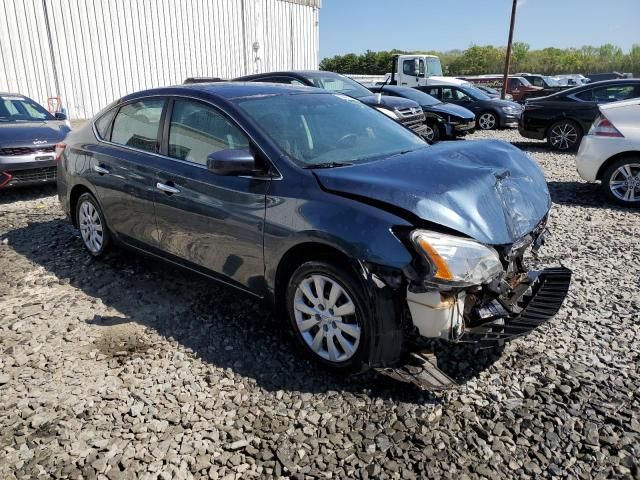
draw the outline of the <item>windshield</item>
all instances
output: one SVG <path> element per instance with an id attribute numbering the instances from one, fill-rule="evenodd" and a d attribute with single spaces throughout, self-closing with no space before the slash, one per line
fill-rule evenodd
<path id="1" fill-rule="evenodd" d="M 431 75 L 437 76 L 441 76 L 443 75 L 442 68 L 440 61 L 440 59 L 438 58 L 427 57 L 426 59 L 427 63 L 427 73 Z"/>
<path id="2" fill-rule="evenodd" d="M 319 74 L 307 75 L 306 77 L 308 81 L 312 82 L 315 87 L 331 91 L 337 93 L 341 93 L 356 98 L 360 98 L 365 96 L 369 96 L 373 93 L 359 83 L 347 77 L 330 73 L 317 73 Z"/>
<path id="3" fill-rule="evenodd" d="M 300 166 L 311 168 L 320 164 L 345 163 L 357 163 L 427 147 L 426 142 L 390 118 L 363 103 L 343 95 L 315 94 L 291 94 L 237 100 L 239 107 L 251 117 L 278 146 Z"/>
<path id="4" fill-rule="evenodd" d="M 50 113 L 41 106 L 26 97 L 5 95 L 0 97 L 0 122 L 27 122 L 49 120 L 55 119 Z"/>
<path id="5" fill-rule="evenodd" d="M 414 101 L 420 105 L 426 105 L 426 106 L 439 104 L 441 102 L 435 98 L 419 90 L 412 88 L 385 87 L 378 90 L 384 93 L 386 91 L 396 93 L 398 96 L 409 99 Z"/>
<path id="6" fill-rule="evenodd" d="M 484 92 L 478 88 L 471 86 L 463 86 L 465 87 L 461 87 L 461 90 L 471 97 L 476 100 L 490 100 L 491 98 Z"/>
<path id="7" fill-rule="evenodd" d="M 560 83 L 554 78 L 549 76 L 545 76 L 543 77 L 548 86 L 560 86 Z"/>
<path id="8" fill-rule="evenodd" d="M 486 92 L 497 95 L 501 93 L 497 90 L 491 87 L 486 86 L 482 86 L 480 87 L 476 87 Z"/>

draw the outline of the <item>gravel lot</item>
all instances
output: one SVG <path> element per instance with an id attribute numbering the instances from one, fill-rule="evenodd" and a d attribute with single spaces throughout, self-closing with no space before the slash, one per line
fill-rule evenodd
<path id="1" fill-rule="evenodd" d="M 437 353 L 441 365 L 461 386 L 444 392 L 425 392 L 372 373 L 346 380 L 324 372 L 301 358 L 282 326 L 257 302 L 187 273 L 121 250 L 98 262 L 83 252 L 79 236 L 63 218 L 53 187 L 0 193 L 0 478 L 167 478 L 407 478 L 640 478 L 640 313 L 640 212 L 604 205 L 596 186 L 583 183 L 575 172 L 574 155 L 550 153 L 538 142 L 524 141 L 514 130 L 474 135 L 509 140 L 529 152 L 544 167 L 555 204 L 550 221 L 552 234 L 538 261 L 541 265 L 561 262 L 574 271 L 573 285 L 564 308 L 551 323 L 526 338 L 510 343 L 502 352 L 478 352 L 458 347 Z"/>

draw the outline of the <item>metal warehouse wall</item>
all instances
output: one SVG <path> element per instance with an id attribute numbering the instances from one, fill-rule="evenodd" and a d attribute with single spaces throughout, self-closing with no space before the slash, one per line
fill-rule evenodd
<path id="1" fill-rule="evenodd" d="M 213 76 L 227 78 L 257 72 L 285 69 L 316 69 L 319 61 L 318 15 L 321 0 L 0 0 L 0 91 L 21 92 L 46 106 L 48 97 L 60 97 L 71 118 L 89 118 L 109 103 L 125 94 L 146 88 L 179 83 L 189 76 Z"/>

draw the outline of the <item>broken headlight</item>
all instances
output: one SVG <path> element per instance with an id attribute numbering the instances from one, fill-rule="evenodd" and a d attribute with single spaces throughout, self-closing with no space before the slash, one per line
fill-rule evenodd
<path id="1" fill-rule="evenodd" d="M 480 285 L 490 281 L 504 270 L 498 254 L 494 249 L 473 240 L 424 230 L 416 230 L 412 232 L 411 238 L 417 249 L 432 267 L 433 274 L 432 281 L 458 286 Z"/>

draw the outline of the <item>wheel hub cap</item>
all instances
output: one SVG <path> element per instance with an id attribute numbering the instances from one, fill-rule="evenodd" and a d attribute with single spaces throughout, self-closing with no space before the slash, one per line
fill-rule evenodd
<path id="1" fill-rule="evenodd" d="M 640 163 L 632 163 L 620 166 L 612 175 L 609 182 L 609 187 L 614 196 L 621 200 L 628 202 L 640 202 Z"/>
<path id="2" fill-rule="evenodd" d="M 313 352 L 322 358 L 334 362 L 343 362 L 351 358 L 357 351 L 361 334 L 361 328 L 354 303 L 345 289 L 336 281 L 326 276 L 318 274 L 312 274 L 301 281 L 296 290 L 294 297 L 294 313 L 297 327 L 303 339 Z"/>
<path id="3" fill-rule="evenodd" d="M 573 145 L 577 140 L 578 135 L 574 127 L 568 124 L 563 124 L 555 127 L 552 132 L 552 144 L 558 148 L 563 149 L 567 149 Z"/>
<path id="4" fill-rule="evenodd" d="M 78 217 L 80 230 L 83 241 L 88 249 L 92 252 L 96 253 L 99 252 L 102 247 L 104 240 L 102 222 L 100 217 L 95 207 L 89 201 L 83 201 L 79 208 L 79 213 Z"/>

